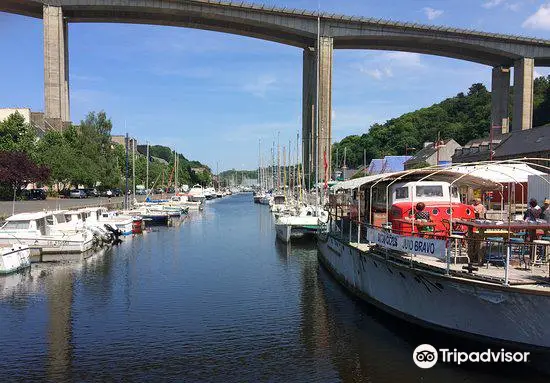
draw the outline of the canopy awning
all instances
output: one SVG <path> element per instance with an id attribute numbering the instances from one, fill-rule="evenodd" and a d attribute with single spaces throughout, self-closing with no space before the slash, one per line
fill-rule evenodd
<path id="1" fill-rule="evenodd" d="M 546 174 L 525 164 L 521 163 L 514 164 L 510 163 L 501 164 L 497 163 L 492 163 L 490 164 L 485 164 L 466 166 L 453 166 L 449 168 L 449 170 L 490 180 L 500 183 L 514 183 L 527 182 L 529 175 L 541 176 Z"/>
<path id="2" fill-rule="evenodd" d="M 464 173 L 455 171 L 451 168 L 426 168 L 422 169 L 415 169 L 406 171 L 380 174 L 362 177 L 355 179 L 338 183 L 330 189 L 334 192 L 341 190 L 350 190 L 358 188 L 364 185 L 384 181 L 396 181 L 407 182 L 423 180 L 428 181 L 442 181 L 456 184 L 457 185 L 469 185 L 473 187 L 491 189 L 500 188 L 501 184 L 489 178 L 485 178 L 464 172 Z"/>

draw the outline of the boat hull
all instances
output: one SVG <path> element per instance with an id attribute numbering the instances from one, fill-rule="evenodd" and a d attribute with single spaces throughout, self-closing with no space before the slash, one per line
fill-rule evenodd
<path id="1" fill-rule="evenodd" d="M 26 245 L 34 249 L 40 249 L 40 253 L 82 253 L 92 249 L 94 243 L 92 234 L 83 240 L 75 239 L 63 239 L 55 237 L 36 237 L 32 236 L 18 235 L 16 238 L 12 236 L 5 238 L 0 237 L 0 244 L 15 245 Z"/>
<path id="2" fill-rule="evenodd" d="M 4 248 L 0 250 L 0 274 L 8 274 L 29 267 L 31 263 L 30 258 L 30 249 L 26 246 L 15 246 L 11 247 Z"/>
<path id="3" fill-rule="evenodd" d="M 502 345 L 506 344 L 528 349 L 550 350 L 550 297 L 547 293 L 508 287 L 437 274 L 424 270 L 415 269 L 386 260 L 376 250 L 362 251 L 329 235 L 326 240 L 319 238 L 318 243 L 320 261 L 333 276 L 350 291 L 361 298 L 398 317 L 421 325 L 446 332 Z"/>
<path id="4" fill-rule="evenodd" d="M 276 231 L 276 235 L 278 239 L 286 243 L 290 242 L 294 239 L 300 239 L 309 236 L 313 238 L 317 230 L 317 227 L 313 227 L 297 226 L 282 224 L 276 224 L 275 227 Z"/>

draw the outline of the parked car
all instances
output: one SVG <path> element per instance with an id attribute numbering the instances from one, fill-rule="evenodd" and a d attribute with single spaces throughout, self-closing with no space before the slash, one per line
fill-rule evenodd
<path id="1" fill-rule="evenodd" d="M 98 191 L 94 188 L 87 188 L 89 189 L 84 189 L 85 192 L 88 197 L 98 197 L 99 195 Z"/>
<path id="2" fill-rule="evenodd" d="M 116 189 L 112 189 L 112 192 L 113 196 L 114 196 L 119 197 L 117 196 L 122 196 L 123 194 L 122 190 L 118 188 L 114 188 Z"/>
<path id="3" fill-rule="evenodd" d="M 145 189 L 137 189 L 136 191 L 136 195 L 145 195 L 147 194 L 147 190 Z"/>
<path id="4" fill-rule="evenodd" d="M 70 198 L 77 198 L 81 199 L 83 198 L 87 198 L 87 196 L 84 190 L 80 189 L 75 189 L 70 191 Z"/>
<path id="5" fill-rule="evenodd" d="M 170 188 L 166 188 L 165 191 L 167 193 L 175 193 L 175 189 L 172 187 L 168 187 Z"/>
<path id="6" fill-rule="evenodd" d="M 61 198 L 70 198 L 70 189 L 63 189 L 63 190 L 58 192 L 58 196 Z"/>
<path id="7" fill-rule="evenodd" d="M 28 200 L 45 200 L 47 196 L 45 191 L 42 189 L 24 189 L 21 194 L 22 198 Z"/>
<path id="8" fill-rule="evenodd" d="M 155 190 L 154 188 L 154 193 L 157 194 L 161 194 L 165 191 L 161 188 L 156 188 Z"/>

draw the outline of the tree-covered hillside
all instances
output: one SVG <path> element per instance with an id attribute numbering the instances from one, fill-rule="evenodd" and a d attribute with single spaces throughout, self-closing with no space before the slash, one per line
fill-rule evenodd
<path id="1" fill-rule="evenodd" d="M 348 167 L 354 168 L 363 164 L 363 155 L 365 149 L 367 165 L 374 158 L 380 158 L 386 155 L 404 155 L 407 147 L 409 154 L 415 152 L 409 148 L 422 148 L 424 142 L 437 140 L 438 131 L 442 139 L 452 138 L 462 145 L 472 139 L 487 136 L 490 130 L 491 95 L 484 85 L 478 83 L 471 86 L 466 94 L 462 93 L 426 108 L 420 109 L 389 120 L 382 124 L 375 123 L 366 134 L 358 135 L 351 135 L 333 145 L 333 166 L 336 166 L 336 153 L 338 149 L 341 167 L 344 148 L 347 148 L 346 162 Z M 534 107 L 533 126 L 539 126 L 550 122 L 550 76 L 536 78 L 534 86 Z M 511 94 L 510 101 L 514 98 Z M 510 105 L 510 113 L 513 111 Z"/>

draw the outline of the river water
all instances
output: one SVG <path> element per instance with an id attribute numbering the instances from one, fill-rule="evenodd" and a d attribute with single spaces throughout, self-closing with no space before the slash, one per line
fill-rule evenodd
<path id="1" fill-rule="evenodd" d="M 466 382 L 513 382 L 539 379 L 516 369 L 470 368 L 439 364 L 429 370 L 418 369 L 412 360 L 412 352 L 419 343 L 441 342 L 441 337 L 393 319 L 346 293 L 318 263 L 315 245 L 307 242 L 285 247 L 276 241 L 272 218 L 266 206 L 252 204 L 252 194 L 240 194 L 207 203 L 205 212 L 192 214 L 174 227 L 156 229 L 143 235 L 125 239 L 119 246 L 84 259 L 62 264 L 34 264 L 30 271 L 0 278 L 0 381 L 93 381 L 272 382 L 404 382 L 409 381 Z"/>

